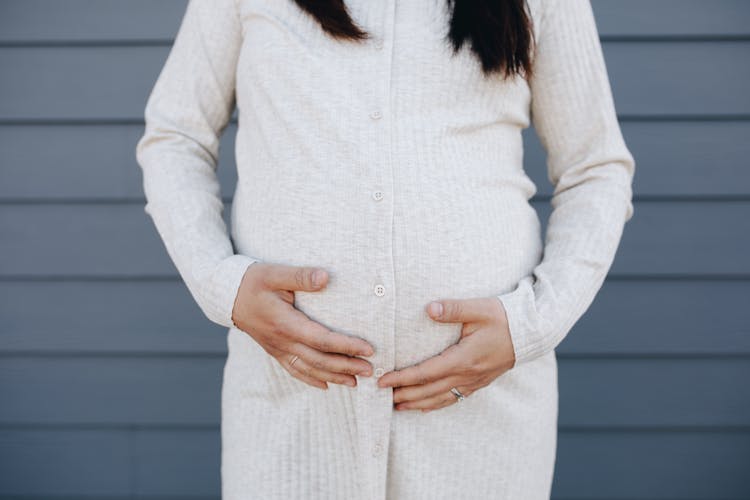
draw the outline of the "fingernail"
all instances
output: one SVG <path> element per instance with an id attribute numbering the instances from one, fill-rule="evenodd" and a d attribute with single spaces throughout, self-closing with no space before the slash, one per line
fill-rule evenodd
<path id="1" fill-rule="evenodd" d="M 372 375 L 372 370 L 370 369 L 365 369 L 359 373 L 360 375 L 368 377 Z"/>
<path id="2" fill-rule="evenodd" d="M 344 383 L 346 383 L 346 385 L 353 387 L 357 384 L 356 383 L 354 380 L 348 380 Z"/>
<path id="3" fill-rule="evenodd" d="M 312 278 L 313 284 L 315 287 L 319 287 L 323 280 L 323 272 L 320 270 L 314 270 Z"/>
<path id="4" fill-rule="evenodd" d="M 436 317 L 440 317 L 442 315 L 443 311 L 443 307 L 441 303 L 437 302 L 431 302 L 428 307 L 429 307 L 430 311 L 431 314 Z"/>

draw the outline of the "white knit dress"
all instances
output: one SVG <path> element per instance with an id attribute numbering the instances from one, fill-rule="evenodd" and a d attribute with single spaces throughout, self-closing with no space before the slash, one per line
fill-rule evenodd
<path id="1" fill-rule="evenodd" d="M 619 127 L 590 0 L 529 0 L 537 41 L 533 80 L 486 78 L 468 44 L 454 57 L 445 38 L 450 17 L 445 0 L 345 0 L 352 18 L 373 37 L 364 43 L 336 41 L 291 0 L 190 0 L 173 46 L 145 107 L 146 129 L 137 146 L 149 214 L 194 299 L 209 319 L 227 328 L 228 352 L 222 388 L 222 494 L 224 499 L 411 499 L 545 499 L 550 497 L 556 453 L 558 402 L 556 347 L 594 299 L 612 263 L 625 223 L 633 214 L 631 186 L 635 165 Z M 462 324 L 434 322 L 424 308 L 433 299 L 496 297 L 506 306 L 517 365 L 461 403 L 428 413 L 393 410 L 392 389 L 376 387 L 376 377 L 359 377 L 356 388 L 331 383 L 327 392 L 294 379 L 248 335 L 231 323 L 232 306 L 245 269 L 257 261 L 326 268 L 331 279 L 322 292 L 296 292 L 295 307 L 330 329 L 366 339 L 376 351 L 369 359 L 378 375 L 428 359 L 458 340 Z M 549 179 L 555 186 L 546 236 L 529 201 L 537 189 L 523 169 L 522 129 L 533 124 L 546 150 Z M 237 104 L 236 152 L 238 180 L 227 229 L 216 173 L 219 139 Z"/>

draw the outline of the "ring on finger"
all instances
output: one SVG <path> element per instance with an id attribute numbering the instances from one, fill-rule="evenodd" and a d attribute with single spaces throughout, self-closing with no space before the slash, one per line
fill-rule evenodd
<path id="1" fill-rule="evenodd" d="M 299 359 L 299 356 L 294 354 L 289 364 L 290 367 L 293 367 L 294 363 Z"/>
<path id="2" fill-rule="evenodd" d="M 409 401 L 401 403 L 397 403 L 396 409 L 401 410 L 416 410 L 429 411 L 449 406 L 456 403 L 457 399 L 453 394 L 448 391 L 444 391 L 443 393 L 426 398 L 414 401 Z"/>
<path id="3" fill-rule="evenodd" d="M 459 403 L 464 401 L 465 397 L 465 395 L 459 391 L 456 387 L 451 387 L 450 391 L 456 398 Z"/>

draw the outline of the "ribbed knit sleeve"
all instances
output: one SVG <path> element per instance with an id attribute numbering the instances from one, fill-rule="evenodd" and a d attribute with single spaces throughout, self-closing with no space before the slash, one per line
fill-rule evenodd
<path id="1" fill-rule="evenodd" d="M 216 169 L 218 164 L 219 138 L 230 120 L 235 104 L 235 68 L 241 44 L 242 30 L 234 0 L 189 0 L 170 52 L 147 101 L 145 109 L 145 132 L 136 145 L 137 160 L 142 170 L 146 204 L 144 210 L 150 215 L 169 254 L 193 297 L 209 320 L 227 327 L 234 325 L 231 318 L 234 301 L 245 270 L 257 259 L 236 253 L 222 217 L 223 206 Z"/>
<path id="2" fill-rule="evenodd" d="M 546 2 L 537 28 L 537 47 L 534 57 L 535 74 L 531 80 L 531 120 L 547 155 L 548 176 L 554 187 L 551 203 L 552 211 L 547 226 L 542 261 L 511 291 L 498 296 L 506 309 L 517 366 L 539 357 L 557 347 L 593 301 L 612 264 L 625 224 L 633 216 L 632 185 L 635 162 L 624 141 L 618 122 L 600 41 L 590 0 L 555 0 Z"/>

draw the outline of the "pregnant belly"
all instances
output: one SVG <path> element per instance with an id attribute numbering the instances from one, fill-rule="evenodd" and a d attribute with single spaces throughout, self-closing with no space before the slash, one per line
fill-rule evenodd
<path id="1" fill-rule="evenodd" d="M 323 204 L 286 204 L 270 213 L 249 202 L 257 197 L 235 198 L 233 209 L 233 236 L 239 252 L 273 263 L 324 268 L 329 272 L 328 287 L 318 292 L 295 291 L 295 306 L 313 320 L 335 331 L 363 338 L 374 346 L 378 363 L 392 362 L 399 369 L 436 355 L 460 338 L 461 323 L 437 323 L 426 314 L 425 307 L 432 299 L 463 299 L 492 296 L 512 290 L 520 279 L 529 273 L 541 258 L 542 244 L 536 212 L 521 196 L 498 196 L 496 192 L 474 192 L 471 196 L 454 198 L 450 204 L 444 198 L 423 196 L 419 199 L 402 199 L 385 209 L 367 199 L 359 205 L 339 205 L 335 198 Z"/>

